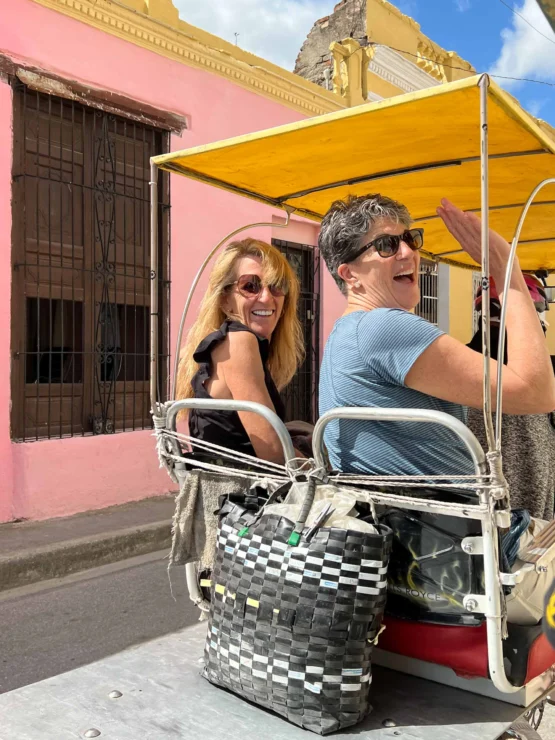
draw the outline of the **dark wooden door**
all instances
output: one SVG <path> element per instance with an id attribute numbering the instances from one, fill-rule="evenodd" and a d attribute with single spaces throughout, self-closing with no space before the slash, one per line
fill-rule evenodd
<path id="1" fill-rule="evenodd" d="M 305 348 L 305 359 L 292 380 L 282 393 L 286 409 L 287 421 L 298 420 L 315 423 L 318 413 L 318 388 L 319 366 L 320 328 L 320 261 L 317 248 L 310 246 L 275 239 L 271 241 L 284 254 L 298 277 L 300 285 L 300 295 L 298 313 L 302 328 Z"/>

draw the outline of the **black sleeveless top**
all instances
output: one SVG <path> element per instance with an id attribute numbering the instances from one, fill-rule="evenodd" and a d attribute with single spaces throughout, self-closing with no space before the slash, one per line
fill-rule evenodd
<path id="1" fill-rule="evenodd" d="M 277 415 L 283 422 L 285 417 L 285 409 L 278 391 L 267 367 L 267 361 L 269 353 L 269 340 L 262 339 L 240 322 L 227 319 L 219 329 L 207 336 L 198 346 L 193 356 L 199 367 L 191 382 L 195 398 L 212 398 L 204 386 L 212 375 L 212 352 L 226 337 L 229 332 L 246 331 L 254 334 L 258 340 L 260 355 L 264 370 L 265 383 Z M 192 409 L 189 413 L 189 433 L 193 437 L 250 455 L 257 456 L 237 412 L 213 410 L 200 410 Z"/>

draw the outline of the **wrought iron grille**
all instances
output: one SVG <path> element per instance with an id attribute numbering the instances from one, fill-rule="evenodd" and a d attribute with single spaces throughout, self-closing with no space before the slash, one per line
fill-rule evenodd
<path id="1" fill-rule="evenodd" d="M 292 380 L 281 394 L 286 407 L 286 417 L 287 421 L 298 420 L 315 423 L 318 412 L 318 394 L 320 339 L 320 261 L 318 251 L 315 247 L 275 239 L 271 242 L 284 254 L 298 277 L 300 283 L 299 318 L 301 322 L 305 347 L 305 359 Z"/>
<path id="2" fill-rule="evenodd" d="M 415 308 L 415 313 L 420 316 L 437 325 L 438 321 L 438 277 L 437 264 L 433 262 L 421 259 L 419 278 L 421 297 L 419 305 Z"/>
<path id="3" fill-rule="evenodd" d="M 149 377 L 150 332 L 149 156 L 168 151 L 169 137 L 167 132 L 67 100 L 32 91 L 17 81 L 14 85 L 12 360 L 12 437 L 17 440 L 34 440 L 150 428 Z M 162 177 L 160 190 L 160 309 L 165 319 L 169 314 L 169 178 Z M 164 320 L 160 341 L 160 378 L 167 377 L 169 327 Z"/>

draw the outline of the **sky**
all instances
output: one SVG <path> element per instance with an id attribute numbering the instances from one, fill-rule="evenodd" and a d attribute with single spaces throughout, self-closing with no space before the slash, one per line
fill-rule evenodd
<path id="1" fill-rule="evenodd" d="M 473 65 L 478 71 L 506 77 L 515 77 L 548 82 L 554 86 L 495 78 L 504 87 L 531 113 L 555 125 L 555 34 L 534 0 L 396 0 L 393 4 L 419 22 L 424 33 L 445 49 L 454 51 Z M 240 46 L 289 70 L 293 69 L 297 53 L 315 21 L 331 13 L 337 0 L 200 0 L 174 0 L 182 19 Z"/>

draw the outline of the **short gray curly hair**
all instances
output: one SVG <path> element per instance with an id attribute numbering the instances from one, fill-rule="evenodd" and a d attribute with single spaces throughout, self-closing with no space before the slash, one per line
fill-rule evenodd
<path id="1" fill-rule="evenodd" d="M 408 209 L 402 204 L 388 197 L 377 194 L 370 194 L 361 196 L 348 196 L 346 200 L 338 200 L 334 202 L 322 220 L 319 238 L 319 248 L 328 269 L 342 293 L 346 294 L 346 285 L 337 272 L 339 265 L 352 261 L 352 257 L 360 247 L 362 240 L 376 220 L 384 218 L 410 228 L 412 220 Z"/>

